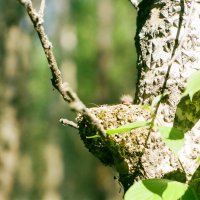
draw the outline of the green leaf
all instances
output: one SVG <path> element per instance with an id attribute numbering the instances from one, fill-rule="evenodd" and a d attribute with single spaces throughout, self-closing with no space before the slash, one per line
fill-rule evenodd
<path id="1" fill-rule="evenodd" d="M 152 110 L 151 106 L 144 104 L 146 105 L 141 105 L 141 109 L 142 108 L 146 110 Z"/>
<path id="2" fill-rule="evenodd" d="M 102 137 L 99 135 L 95 135 L 91 136 L 86 136 L 87 139 L 92 139 Z"/>
<path id="3" fill-rule="evenodd" d="M 199 155 L 196 159 L 196 162 L 200 164 L 200 157 Z"/>
<path id="4" fill-rule="evenodd" d="M 151 123 L 150 122 L 142 121 L 137 121 L 135 122 L 126 124 L 119 127 L 115 129 L 106 130 L 107 135 L 108 134 L 112 134 L 123 133 L 129 131 L 133 129 L 139 128 L 146 127 L 150 126 Z"/>
<path id="5" fill-rule="evenodd" d="M 150 122 L 142 121 L 136 121 L 138 122 L 129 123 L 121 126 L 115 129 L 106 130 L 107 135 L 108 134 L 112 134 L 123 133 L 129 131 L 133 129 L 139 128 L 146 127 L 150 126 L 151 123 Z M 87 139 L 92 139 L 102 137 L 99 135 L 95 135 L 91 136 L 86 136 Z"/>
<path id="6" fill-rule="evenodd" d="M 147 179 L 149 180 L 144 180 L 137 182 L 131 186 L 125 194 L 125 196 L 124 200 L 177 200 L 181 198 L 183 200 L 198 200 L 198 198 L 194 191 L 186 184 L 175 181 L 168 180 L 164 179 Z"/>
<path id="7" fill-rule="evenodd" d="M 183 92 L 182 97 L 184 97 L 188 95 L 189 95 L 191 102 L 193 97 L 193 96 L 196 92 L 200 90 L 200 71 L 196 71 L 198 72 L 194 72 L 188 79 L 186 84 L 186 88 L 184 94 Z"/>
<path id="8" fill-rule="evenodd" d="M 183 147 L 184 143 L 184 133 L 180 130 L 173 127 L 162 126 L 158 126 L 158 129 L 164 141 L 167 145 L 173 152 L 177 154 L 182 147 Z"/>

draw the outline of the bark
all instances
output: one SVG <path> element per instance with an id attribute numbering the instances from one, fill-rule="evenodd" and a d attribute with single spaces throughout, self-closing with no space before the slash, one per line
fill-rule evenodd
<path id="1" fill-rule="evenodd" d="M 182 130 L 185 134 L 185 145 L 177 157 L 162 140 L 158 132 L 152 129 L 137 129 L 128 133 L 123 134 L 113 135 L 106 139 L 99 138 L 91 139 L 85 137 L 89 135 L 95 135 L 97 131 L 94 126 L 89 123 L 87 117 L 83 116 L 78 116 L 79 131 L 82 139 L 89 150 L 105 164 L 116 168 L 119 173 L 119 179 L 126 190 L 133 182 L 139 179 L 156 178 L 166 178 L 194 184 L 198 191 L 198 164 L 196 159 L 200 153 L 200 141 L 199 104 L 198 98 L 200 93 L 195 94 L 192 103 L 189 99 L 189 97 L 181 98 L 187 78 L 194 72 L 200 69 L 200 58 L 199 54 L 200 46 L 200 26 L 198 25 L 200 21 L 200 1 L 166 0 L 143 0 L 139 5 L 139 9 L 137 21 L 137 31 L 135 39 L 138 57 L 138 81 L 135 102 L 136 105 L 128 105 L 104 106 L 90 109 L 97 117 L 105 129 L 115 128 L 120 125 L 139 120 L 153 121 L 157 123 L 157 118 L 161 124 L 167 126 L 173 126 Z M 156 108 L 156 120 L 142 105 L 150 105 L 153 99 L 161 94 L 165 94 L 165 97 Z"/>

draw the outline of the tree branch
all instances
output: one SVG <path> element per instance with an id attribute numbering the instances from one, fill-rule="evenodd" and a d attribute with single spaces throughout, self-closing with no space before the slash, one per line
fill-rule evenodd
<path id="1" fill-rule="evenodd" d="M 88 119 L 96 128 L 99 134 L 105 138 L 107 136 L 103 127 L 99 122 L 98 120 L 88 109 L 81 101 L 75 92 L 72 90 L 67 82 L 63 82 L 61 75 L 61 73 L 59 69 L 54 55 L 52 49 L 53 48 L 51 42 L 49 41 L 44 29 L 43 24 L 44 20 L 43 19 L 44 10 L 45 6 L 45 2 L 46 1 L 42 0 L 40 8 L 40 11 L 38 12 L 34 9 L 31 1 L 29 0 L 18 0 L 25 8 L 32 22 L 41 42 L 44 51 L 52 74 L 52 84 L 59 92 L 62 96 L 64 100 L 68 103 L 71 109 L 88 117 Z"/>

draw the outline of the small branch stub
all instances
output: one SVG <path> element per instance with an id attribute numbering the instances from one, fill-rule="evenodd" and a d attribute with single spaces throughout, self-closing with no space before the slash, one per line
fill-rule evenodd
<path id="1" fill-rule="evenodd" d="M 78 129 L 79 128 L 77 124 L 74 122 L 67 119 L 60 118 L 62 119 L 59 120 L 60 122 L 61 123 L 65 126 L 69 126 L 73 128 Z"/>
<path id="2" fill-rule="evenodd" d="M 40 9 L 39 10 L 39 14 L 43 17 L 44 16 L 45 4 L 45 0 L 41 0 Z"/>
<path id="3" fill-rule="evenodd" d="M 126 95 L 122 95 L 120 98 L 121 103 L 125 105 L 132 105 L 133 103 L 133 97 L 131 95 L 127 94 Z"/>

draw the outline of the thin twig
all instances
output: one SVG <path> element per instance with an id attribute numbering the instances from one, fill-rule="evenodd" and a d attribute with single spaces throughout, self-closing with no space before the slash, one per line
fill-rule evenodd
<path id="1" fill-rule="evenodd" d="M 44 51 L 52 74 L 52 84 L 59 92 L 62 96 L 65 101 L 68 102 L 70 108 L 78 113 L 80 113 L 88 117 L 89 121 L 95 126 L 97 130 L 99 135 L 103 136 L 104 138 L 107 137 L 107 136 L 103 127 L 99 122 L 98 120 L 81 101 L 78 97 L 76 93 L 71 89 L 68 83 L 62 81 L 61 73 L 59 69 L 53 52 L 52 49 L 53 48 L 51 42 L 49 41 L 44 29 L 43 24 L 43 16 L 34 9 L 31 1 L 29 0 L 18 0 L 25 8 L 32 22 L 41 42 Z M 46 6 L 41 3 L 42 5 L 41 4 L 42 9 Z M 43 4 L 45 1 L 42 0 Z"/>
<path id="2" fill-rule="evenodd" d="M 59 120 L 60 122 L 61 123 L 65 126 L 69 126 L 73 128 L 78 129 L 79 128 L 77 124 L 74 122 L 67 119 L 60 118 L 62 119 Z"/>
<path id="3" fill-rule="evenodd" d="M 191 3 L 190 11 L 188 17 L 188 18 L 186 22 L 185 29 L 183 30 L 183 34 L 179 44 L 178 45 L 174 54 L 170 60 L 168 64 L 168 66 L 172 65 L 177 58 L 178 57 L 178 53 L 182 52 L 179 50 L 181 49 L 187 35 L 188 35 L 189 27 L 190 23 L 191 23 L 194 6 L 194 2 L 195 4 L 194 0 L 192 0 Z"/>

